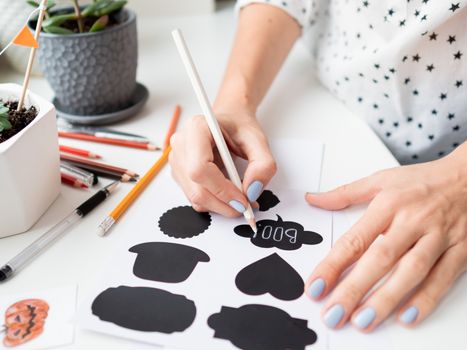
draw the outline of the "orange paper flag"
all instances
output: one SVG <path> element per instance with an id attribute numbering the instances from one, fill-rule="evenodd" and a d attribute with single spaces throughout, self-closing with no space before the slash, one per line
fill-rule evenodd
<path id="1" fill-rule="evenodd" d="M 34 48 L 38 48 L 39 47 L 37 42 L 26 24 L 13 40 L 13 44 L 18 45 Z"/>

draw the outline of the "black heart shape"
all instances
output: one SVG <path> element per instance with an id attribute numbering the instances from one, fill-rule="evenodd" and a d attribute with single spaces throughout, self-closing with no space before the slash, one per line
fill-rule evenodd
<path id="1" fill-rule="evenodd" d="M 237 275 L 235 281 L 237 288 L 244 293 L 250 295 L 260 295 L 268 293 L 277 298 L 283 300 L 293 300 L 298 298 L 304 293 L 304 284 L 303 280 L 296 270 L 276 253 L 270 255 L 247 266 L 240 271 Z"/>

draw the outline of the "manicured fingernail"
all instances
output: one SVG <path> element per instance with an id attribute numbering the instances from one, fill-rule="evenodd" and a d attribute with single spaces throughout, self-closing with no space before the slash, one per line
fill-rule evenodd
<path id="1" fill-rule="evenodd" d="M 374 320 L 376 316 L 376 311 L 371 307 L 367 307 L 358 313 L 356 317 L 354 317 L 353 322 L 358 328 L 363 329 L 367 328 Z"/>
<path id="2" fill-rule="evenodd" d="M 419 313 L 419 309 L 414 306 L 411 306 L 411 307 L 405 310 L 400 317 L 400 321 L 401 321 L 406 324 L 410 324 L 414 322 L 416 319 Z"/>
<path id="3" fill-rule="evenodd" d="M 253 181 L 255 182 L 251 183 L 247 190 L 247 196 L 249 201 L 252 202 L 256 201 L 261 194 L 263 190 L 264 185 L 263 184 L 261 181 Z"/>
<path id="4" fill-rule="evenodd" d="M 324 316 L 324 321 L 326 325 L 330 328 L 335 328 L 339 322 L 340 322 L 343 317 L 345 312 L 343 306 L 339 304 L 335 304 L 328 310 Z"/>
<path id="5" fill-rule="evenodd" d="M 230 202 L 229 200 L 229 205 L 234 209 L 240 213 L 241 213 L 245 212 L 246 208 L 243 205 L 243 204 L 236 200 L 231 200 Z"/>
<path id="6" fill-rule="evenodd" d="M 324 290 L 326 285 L 325 281 L 321 278 L 319 278 L 309 285 L 308 292 L 310 296 L 314 299 L 316 299 L 320 297 Z"/>

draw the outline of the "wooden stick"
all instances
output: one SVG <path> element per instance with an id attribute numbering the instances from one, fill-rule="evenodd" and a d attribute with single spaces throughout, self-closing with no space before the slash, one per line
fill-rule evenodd
<path id="1" fill-rule="evenodd" d="M 31 73 L 33 64 L 35 58 L 36 48 L 31 48 L 29 59 L 23 83 L 22 90 L 18 104 L 17 111 L 20 112 L 23 106 L 25 98 L 29 83 Z M 37 43 L 38 42 L 42 27 L 43 20 L 46 9 L 47 0 L 42 0 L 40 6 L 41 8 L 39 14 L 34 37 Z"/>
<path id="2" fill-rule="evenodd" d="M 178 28 L 172 32 L 173 38 L 194 90 L 213 138 L 229 177 L 235 186 L 242 192 L 243 192 L 241 180 L 225 140 L 206 93 L 195 65 L 190 54 L 182 33 Z M 249 203 L 243 215 L 254 232 L 257 232 L 255 217 L 250 204 Z"/>

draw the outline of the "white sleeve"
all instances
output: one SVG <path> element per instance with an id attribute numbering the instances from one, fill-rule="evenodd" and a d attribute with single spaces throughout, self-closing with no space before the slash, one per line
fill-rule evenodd
<path id="1" fill-rule="evenodd" d="M 271 5 L 279 8 L 283 10 L 296 20 L 303 29 L 305 29 L 310 26 L 310 20 L 312 9 L 312 4 L 313 0 L 237 0 L 235 11 L 237 15 L 242 8 L 249 5 L 253 3 L 258 3 Z"/>

